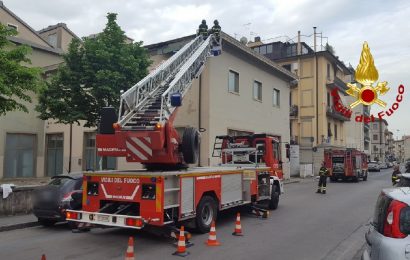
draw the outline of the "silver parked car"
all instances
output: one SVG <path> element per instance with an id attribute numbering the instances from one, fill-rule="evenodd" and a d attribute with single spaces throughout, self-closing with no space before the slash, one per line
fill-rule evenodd
<path id="1" fill-rule="evenodd" d="M 374 213 L 373 220 L 369 229 L 365 236 L 367 244 L 362 256 L 363 260 L 402 260 L 410 259 L 410 203 L 410 187 L 396 187 L 398 188 L 384 189 L 379 196 L 376 205 Z"/>
<path id="2" fill-rule="evenodd" d="M 368 171 L 376 171 L 380 172 L 380 166 L 378 162 L 374 161 L 370 161 L 368 164 Z"/>

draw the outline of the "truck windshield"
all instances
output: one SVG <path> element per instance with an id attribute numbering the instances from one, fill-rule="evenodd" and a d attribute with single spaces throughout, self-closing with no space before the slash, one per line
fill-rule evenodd
<path id="1" fill-rule="evenodd" d="M 332 160 L 333 163 L 344 163 L 344 157 L 333 157 Z"/>

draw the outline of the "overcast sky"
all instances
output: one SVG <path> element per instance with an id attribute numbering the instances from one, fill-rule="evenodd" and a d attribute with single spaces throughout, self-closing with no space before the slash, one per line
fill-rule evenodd
<path id="1" fill-rule="evenodd" d="M 328 41 L 335 48 L 337 56 L 347 64 L 351 64 L 356 68 L 360 55 L 363 42 L 368 40 L 379 74 L 379 80 L 388 82 L 391 89 L 382 99 L 391 105 L 396 96 L 399 84 L 404 84 L 406 91 L 405 97 L 398 110 L 388 120 L 390 130 L 396 135 L 410 134 L 410 0 L 371 0 L 367 1 L 355 0 L 287 0 L 253 1 L 227 0 L 197 1 L 175 0 L 171 1 L 161 0 L 45 0 L 30 1 L 26 0 L 3 0 L 4 4 L 16 14 L 37 30 L 62 21 L 80 37 L 99 32 L 104 28 L 106 21 L 105 17 L 108 11 L 118 13 L 118 23 L 130 38 L 147 44 L 164 41 L 194 33 L 203 17 L 210 25 L 214 19 L 219 19 L 223 31 L 239 39 L 243 36 L 250 38 L 261 36 L 262 40 L 270 41 L 296 37 L 298 29 L 305 35 L 311 35 L 315 25 L 324 37 L 323 42 Z M 374 104 L 371 113 L 377 113 L 380 109 Z M 311 44 L 312 37 L 301 38 Z"/>

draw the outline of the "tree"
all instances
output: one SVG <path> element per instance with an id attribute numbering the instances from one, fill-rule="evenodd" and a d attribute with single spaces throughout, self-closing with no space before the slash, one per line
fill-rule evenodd
<path id="1" fill-rule="evenodd" d="M 325 48 L 326 51 L 328 51 L 334 55 L 335 55 L 335 50 L 333 46 L 328 44 L 329 43 L 326 43 Z"/>
<path id="2" fill-rule="evenodd" d="M 24 103 L 27 102 L 32 102 L 30 95 L 38 92 L 42 85 L 42 81 L 40 75 L 41 70 L 38 68 L 30 68 L 25 65 L 31 63 L 30 59 L 27 56 L 31 53 L 31 48 L 25 45 L 18 46 L 9 41 L 6 37 L 18 35 L 17 34 L 16 30 L 9 28 L 2 24 L 0 24 L 0 116 L 4 115 L 8 112 L 18 110 L 28 113 L 28 110 Z"/>
<path id="3" fill-rule="evenodd" d="M 119 107 L 120 90 L 126 90 L 135 84 L 147 74 L 147 68 L 151 64 L 146 50 L 142 46 L 142 42 L 127 43 L 125 34 L 116 22 L 116 14 L 110 12 L 107 16 L 108 21 L 103 32 L 92 38 L 84 38 L 82 42 L 74 39 L 70 44 L 68 53 L 64 57 L 65 64 L 59 68 L 57 74 L 40 94 L 38 110 L 40 114 L 40 118 L 44 120 L 52 118 L 59 123 L 70 124 L 75 123 L 79 124 L 81 120 L 86 120 L 85 127 L 97 126 L 99 119 L 99 114 L 102 107 L 109 106 Z"/>

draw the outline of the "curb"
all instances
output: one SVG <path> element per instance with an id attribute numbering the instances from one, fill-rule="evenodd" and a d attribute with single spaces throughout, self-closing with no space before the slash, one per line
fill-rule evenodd
<path id="1" fill-rule="evenodd" d="M 41 224 L 37 221 L 33 222 L 31 222 L 15 224 L 4 226 L 0 226 L 0 232 L 10 231 L 13 230 L 26 228 L 31 227 L 38 226 Z"/>
<path id="2" fill-rule="evenodd" d="M 299 183 L 302 181 L 298 180 L 288 180 L 290 181 L 285 181 L 284 183 L 285 185 L 295 183 Z"/>

